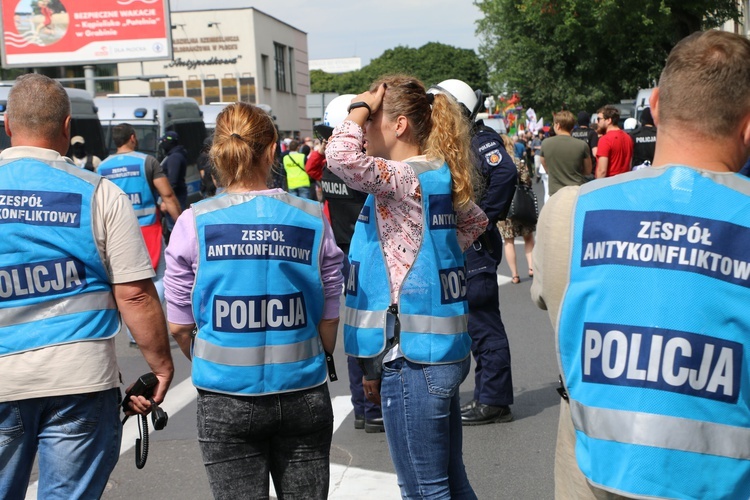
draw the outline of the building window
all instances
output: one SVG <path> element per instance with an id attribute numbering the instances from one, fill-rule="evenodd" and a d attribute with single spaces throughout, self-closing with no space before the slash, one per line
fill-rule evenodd
<path id="1" fill-rule="evenodd" d="M 290 47 L 288 48 L 289 68 L 289 77 L 290 91 L 293 95 L 295 92 L 295 66 L 294 53 L 294 49 Z"/>
<path id="2" fill-rule="evenodd" d="M 262 62 L 262 84 L 264 89 L 270 89 L 269 78 L 269 58 L 267 55 L 261 54 Z"/>
<path id="3" fill-rule="evenodd" d="M 286 47 L 282 45 L 274 43 L 275 51 L 275 63 L 276 85 L 276 90 L 283 92 L 287 92 L 286 81 L 286 62 L 285 64 Z"/>

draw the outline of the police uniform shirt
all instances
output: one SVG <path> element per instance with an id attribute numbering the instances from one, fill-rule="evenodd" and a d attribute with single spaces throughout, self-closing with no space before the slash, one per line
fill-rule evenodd
<path id="1" fill-rule="evenodd" d="M 0 357 L 0 371 L 3 375 L 0 387 L 0 402 L 51 396 L 93 392 L 119 387 L 120 383 L 115 350 L 115 338 L 103 340 L 79 342 L 44 348 Z M 96 241 L 100 243 L 99 251 L 109 272 L 111 284 L 124 283 L 153 278 L 154 270 L 142 239 L 140 228 L 129 200 L 123 192 L 108 180 L 102 179 L 94 195 L 95 209 L 91 217 Z M 67 160 L 56 152 L 46 149 L 31 147 L 12 147 L 4 150 L 0 155 L 0 161 L 25 158 L 37 158 L 43 161 L 62 161 Z M 71 373 L 70 366 L 76 366 L 75 373 Z M 2 205 L 0 205 L 0 217 L 2 217 Z"/>
<path id="2" fill-rule="evenodd" d="M 324 198 L 327 202 L 333 231 L 338 246 L 349 246 L 359 213 L 366 199 L 366 194 L 348 187 L 341 179 L 330 171 L 326 166 L 323 171 L 320 183 Z"/>
<path id="3" fill-rule="evenodd" d="M 599 137 L 595 130 L 589 128 L 575 127 L 571 132 L 571 136 L 577 139 L 582 140 L 588 144 L 592 157 L 593 155 L 593 148 L 598 147 L 598 141 Z"/>
<path id="4" fill-rule="evenodd" d="M 633 166 L 637 166 L 642 164 L 646 161 L 653 162 L 655 152 L 657 129 L 654 127 L 649 127 L 643 126 L 633 132 L 631 135 L 634 141 L 633 158 Z"/>

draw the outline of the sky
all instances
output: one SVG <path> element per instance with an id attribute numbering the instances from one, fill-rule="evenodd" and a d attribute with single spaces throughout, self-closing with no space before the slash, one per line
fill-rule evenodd
<path id="1" fill-rule="evenodd" d="M 471 0 L 381 0 L 377 1 L 345 0 L 316 1 L 304 0 L 214 0 L 209 3 L 214 8 L 230 8 L 253 7 L 307 33 L 309 59 L 360 57 L 364 66 L 372 59 L 379 57 L 385 50 L 399 46 L 418 48 L 427 43 L 434 41 L 461 48 L 478 49 L 479 41 L 475 35 L 477 20 L 481 18 L 481 13 Z M 205 0 L 170 0 L 171 10 L 203 10 L 209 2 Z"/>

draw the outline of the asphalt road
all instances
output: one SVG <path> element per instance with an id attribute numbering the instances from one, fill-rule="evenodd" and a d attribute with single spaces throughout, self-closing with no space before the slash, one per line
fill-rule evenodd
<path id="1" fill-rule="evenodd" d="M 514 385 L 515 403 L 512 408 L 516 420 L 511 423 L 464 427 L 464 459 L 470 481 L 480 499 L 553 499 L 553 463 L 559 400 L 556 390 L 558 372 L 554 349 L 554 337 L 546 312 L 538 310 L 530 300 L 529 289 L 531 281 L 527 276 L 521 238 L 516 243 L 518 265 L 522 278 L 521 284 L 510 284 L 510 274 L 506 261 L 501 264 L 498 271 L 502 315 L 510 339 Z M 123 440 L 123 451 L 103 497 L 107 500 L 141 498 L 153 498 L 186 500 L 211 498 L 196 436 L 194 389 L 189 382 L 190 364 L 175 346 L 176 377 L 163 407 L 170 413 L 167 429 L 152 433 L 148 461 L 144 469 L 137 471 L 134 461 L 134 422 L 128 422 Z M 340 380 L 329 385 L 339 425 L 334 434 L 331 456 L 332 468 L 331 498 L 384 499 L 399 498 L 397 485 L 384 434 L 369 434 L 353 428 L 353 416 L 348 398 L 346 361 L 340 341 L 334 355 Z M 125 335 L 117 338 L 120 365 L 124 380 L 128 384 L 149 369 L 137 350 L 129 347 Z M 461 387 L 461 402 L 471 400 L 473 388 L 473 370 Z M 541 202 L 541 183 L 534 187 Z M 26 498 L 36 498 L 33 487 Z"/>

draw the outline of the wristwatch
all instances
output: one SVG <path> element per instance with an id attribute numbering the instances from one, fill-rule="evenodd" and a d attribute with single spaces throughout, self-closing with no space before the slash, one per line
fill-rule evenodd
<path id="1" fill-rule="evenodd" d="M 362 101 L 357 101 L 359 102 L 355 102 L 351 103 L 347 109 L 347 112 L 350 113 L 353 109 L 362 108 L 366 108 L 368 112 L 368 120 L 372 112 L 370 107 L 366 102 Z"/>

